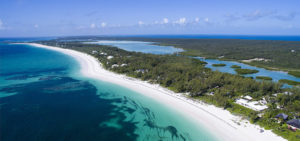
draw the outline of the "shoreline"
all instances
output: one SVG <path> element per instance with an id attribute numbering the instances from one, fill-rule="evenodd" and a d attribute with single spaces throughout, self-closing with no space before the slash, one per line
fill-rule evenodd
<path id="1" fill-rule="evenodd" d="M 162 103 L 167 106 L 175 110 L 202 127 L 212 134 L 216 138 L 220 140 L 231 141 L 247 141 L 245 140 L 254 141 L 261 141 L 268 140 L 277 141 L 286 140 L 281 137 L 277 135 L 269 130 L 265 130 L 262 134 L 260 131 L 262 128 L 257 125 L 251 124 L 247 121 L 238 116 L 232 115 L 230 112 L 212 105 L 209 105 L 199 101 L 184 97 L 183 94 L 173 92 L 156 84 L 151 84 L 147 82 L 134 78 L 129 77 L 121 74 L 117 74 L 104 69 L 96 58 L 87 54 L 83 53 L 73 50 L 60 48 L 52 46 L 48 46 L 34 43 L 21 43 L 28 45 L 52 50 L 60 52 L 70 56 L 74 58 L 80 65 L 80 72 L 83 76 L 96 79 L 107 82 L 113 83 L 130 89 Z"/>

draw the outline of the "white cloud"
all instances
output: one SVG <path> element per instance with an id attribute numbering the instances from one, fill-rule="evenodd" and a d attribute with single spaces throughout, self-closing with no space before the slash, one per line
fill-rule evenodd
<path id="1" fill-rule="evenodd" d="M 186 18 L 182 17 L 184 18 L 181 18 L 178 20 L 174 22 L 174 23 L 178 24 L 183 25 L 186 23 Z"/>
<path id="2" fill-rule="evenodd" d="M 199 22 L 200 20 L 197 16 L 195 19 L 195 22 Z"/>
<path id="3" fill-rule="evenodd" d="M 0 20 L 0 30 L 6 29 L 5 28 L 1 19 Z"/>
<path id="4" fill-rule="evenodd" d="M 81 25 L 81 26 L 76 27 L 76 29 L 82 30 L 80 29 L 85 29 L 86 27 Z"/>
<path id="5" fill-rule="evenodd" d="M 225 21 L 228 22 L 232 22 L 237 21 L 243 18 L 239 15 L 235 14 L 226 14 L 225 17 L 226 18 Z"/>
<path id="6" fill-rule="evenodd" d="M 207 17 L 203 19 L 204 23 L 207 25 L 212 25 L 217 24 L 213 22 L 208 18 Z"/>
<path id="7" fill-rule="evenodd" d="M 101 27 L 106 27 L 107 25 L 107 23 L 103 22 L 101 23 Z"/>
<path id="8" fill-rule="evenodd" d="M 40 25 L 36 24 L 35 23 L 34 28 L 39 28 L 39 26 Z"/>
<path id="9" fill-rule="evenodd" d="M 287 15 L 278 15 L 274 17 L 277 19 L 283 21 L 290 21 L 294 19 L 295 19 L 296 16 L 300 14 L 299 13 L 293 12 L 291 13 L 290 13 Z"/>
<path id="10" fill-rule="evenodd" d="M 164 18 L 162 23 L 165 24 L 169 23 L 169 20 L 166 18 Z"/>
<path id="11" fill-rule="evenodd" d="M 252 21 L 257 20 L 262 18 L 276 14 L 276 11 L 265 11 L 257 10 L 253 12 L 245 15 L 243 17 L 247 19 L 245 20 Z"/>
<path id="12" fill-rule="evenodd" d="M 119 24 L 114 24 L 116 25 L 110 25 L 110 27 L 115 28 L 123 27 Z"/>
<path id="13" fill-rule="evenodd" d="M 206 18 L 205 17 L 204 22 L 208 23 L 210 21 L 208 20 L 210 19 Z"/>
<path id="14" fill-rule="evenodd" d="M 291 24 L 287 25 L 284 25 L 283 28 L 286 29 L 292 29 L 294 26 Z"/>
<path id="15" fill-rule="evenodd" d="M 90 26 L 90 28 L 94 29 L 96 26 L 93 22 Z"/>
<path id="16" fill-rule="evenodd" d="M 138 21 L 138 25 L 140 25 L 140 26 L 144 24 L 144 22 L 140 21 Z"/>

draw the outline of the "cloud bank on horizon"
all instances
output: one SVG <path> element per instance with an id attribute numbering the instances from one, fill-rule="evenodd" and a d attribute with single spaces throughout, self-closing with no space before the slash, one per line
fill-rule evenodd
<path id="1" fill-rule="evenodd" d="M 178 0 L 169 1 L 167 0 L 153 0 L 149 1 L 145 0 L 81 0 L 50 0 L 46 1 L 30 0 L 0 0 L 0 37 L 43 36 L 93 35 L 125 35 L 148 34 L 233 34 L 256 35 L 300 35 L 300 11 L 298 7 L 300 4 L 300 0 L 246 0 L 242 1 L 232 0 L 213 0 L 209 1 L 189 0 L 182 1 Z"/>

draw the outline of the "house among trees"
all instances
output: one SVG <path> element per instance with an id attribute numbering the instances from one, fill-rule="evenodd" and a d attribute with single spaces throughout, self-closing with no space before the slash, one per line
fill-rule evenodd
<path id="1" fill-rule="evenodd" d="M 214 94 L 214 92 L 209 92 L 208 95 L 213 96 Z"/>
<path id="2" fill-rule="evenodd" d="M 294 119 L 287 121 L 288 127 L 288 128 L 294 131 L 296 131 L 298 129 L 299 131 L 300 127 L 300 119 Z"/>
<path id="3" fill-rule="evenodd" d="M 118 64 L 114 64 L 110 67 L 112 68 L 119 67 L 119 65 Z"/>
<path id="4" fill-rule="evenodd" d="M 98 51 L 93 50 L 92 53 L 93 54 L 98 54 Z"/>
<path id="5" fill-rule="evenodd" d="M 268 108 L 265 101 L 264 100 L 256 101 L 252 101 L 253 98 L 252 97 L 247 95 L 248 96 L 245 96 L 241 98 L 236 100 L 235 103 L 239 104 L 240 105 L 256 111 L 262 111 Z"/>
<path id="6" fill-rule="evenodd" d="M 242 97 L 247 100 L 250 100 L 254 99 L 250 96 L 249 95 Z"/>
<path id="7" fill-rule="evenodd" d="M 279 124 L 282 120 L 283 121 L 287 120 L 288 117 L 289 116 L 283 113 L 281 113 L 275 116 L 275 117 L 277 120 Z"/>
<path id="8" fill-rule="evenodd" d="M 100 55 L 105 55 L 106 57 L 107 53 L 103 52 L 101 52 Z"/>
<path id="9" fill-rule="evenodd" d="M 148 71 L 144 69 L 139 69 L 134 72 L 140 73 L 138 72 L 144 73 Z"/>
<path id="10" fill-rule="evenodd" d="M 111 59 L 115 57 L 112 56 L 108 56 L 107 59 Z"/>
<path id="11" fill-rule="evenodd" d="M 127 64 L 121 64 L 121 67 L 127 66 Z"/>

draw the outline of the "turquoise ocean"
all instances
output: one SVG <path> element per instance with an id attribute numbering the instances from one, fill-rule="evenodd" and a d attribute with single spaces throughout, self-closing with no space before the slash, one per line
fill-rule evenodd
<path id="1" fill-rule="evenodd" d="M 0 43 L 0 141 L 25 140 L 33 141 L 40 140 L 48 141 L 59 140 L 73 140 L 71 141 L 94 140 L 120 141 L 133 140 L 161 140 L 165 141 L 174 140 L 180 140 L 213 141 L 217 139 L 212 134 L 200 125 L 196 124 L 184 115 L 164 104 L 148 98 L 138 93 L 123 87 L 113 84 L 85 77 L 79 73 L 80 65 L 71 57 L 58 52 L 34 47 L 27 45 Z"/>

